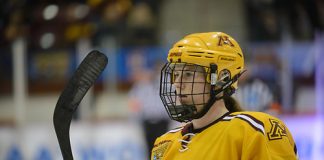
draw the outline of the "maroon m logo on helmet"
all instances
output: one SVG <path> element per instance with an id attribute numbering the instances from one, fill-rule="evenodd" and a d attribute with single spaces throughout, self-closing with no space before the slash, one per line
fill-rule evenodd
<path id="1" fill-rule="evenodd" d="M 229 45 L 232 47 L 234 47 L 234 44 L 230 41 L 228 36 L 219 36 L 219 39 L 218 46 Z"/>

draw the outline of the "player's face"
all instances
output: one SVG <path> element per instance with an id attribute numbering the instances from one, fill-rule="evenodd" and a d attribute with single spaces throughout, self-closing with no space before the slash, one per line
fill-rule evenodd
<path id="1" fill-rule="evenodd" d="M 198 113 L 202 109 L 204 104 L 208 101 L 209 97 L 210 85 L 206 81 L 206 74 L 204 68 L 194 65 L 186 66 L 182 66 L 180 65 L 175 67 L 174 74 L 174 84 L 176 89 L 177 97 L 176 105 L 195 105 L 197 109 Z"/>

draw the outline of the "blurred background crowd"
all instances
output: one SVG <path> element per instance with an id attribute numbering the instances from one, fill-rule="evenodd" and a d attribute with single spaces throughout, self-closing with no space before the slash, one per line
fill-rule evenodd
<path id="1" fill-rule="evenodd" d="M 240 44 L 245 57 L 247 71 L 239 82 L 240 88 L 235 95 L 245 109 L 266 112 L 283 118 L 295 137 L 301 159 L 316 159 L 323 156 L 324 150 L 323 106 L 324 102 L 324 30 L 324 2 L 319 0 L 228 0 L 223 2 L 212 0 L 74 0 L 67 1 L 59 0 L 8 0 L 0 2 L 0 154 L 0 159 L 60 159 L 60 153 L 52 125 L 52 116 L 56 102 L 60 93 L 78 65 L 88 52 L 94 49 L 101 51 L 109 57 L 108 66 L 82 102 L 74 118 L 71 128 L 72 145 L 77 159 L 146 159 L 152 139 L 176 125 L 170 122 L 158 97 L 159 85 L 159 69 L 166 60 L 167 52 L 173 43 L 188 34 L 197 32 L 222 31 L 234 37 Z"/>

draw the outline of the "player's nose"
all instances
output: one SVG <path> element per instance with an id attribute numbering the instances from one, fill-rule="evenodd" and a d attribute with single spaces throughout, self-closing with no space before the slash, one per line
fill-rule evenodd
<path id="1" fill-rule="evenodd" d="M 184 83 L 182 83 L 182 78 L 181 77 L 183 76 L 178 76 L 174 79 L 176 80 L 174 82 L 175 88 L 179 90 L 179 89 L 183 89 L 184 87 Z"/>

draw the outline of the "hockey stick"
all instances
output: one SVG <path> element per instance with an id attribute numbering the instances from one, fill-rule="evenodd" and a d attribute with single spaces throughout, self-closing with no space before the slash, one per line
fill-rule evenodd
<path id="1" fill-rule="evenodd" d="M 77 108 L 79 104 L 89 89 L 94 83 L 106 66 L 108 62 L 108 58 L 103 54 L 98 51 L 93 50 L 84 59 L 78 67 L 61 94 L 58 100 L 54 111 L 53 120 L 55 131 L 57 136 L 61 151 L 64 160 L 72 160 L 73 156 L 71 148 L 69 132 L 72 118 L 73 114 Z"/>

